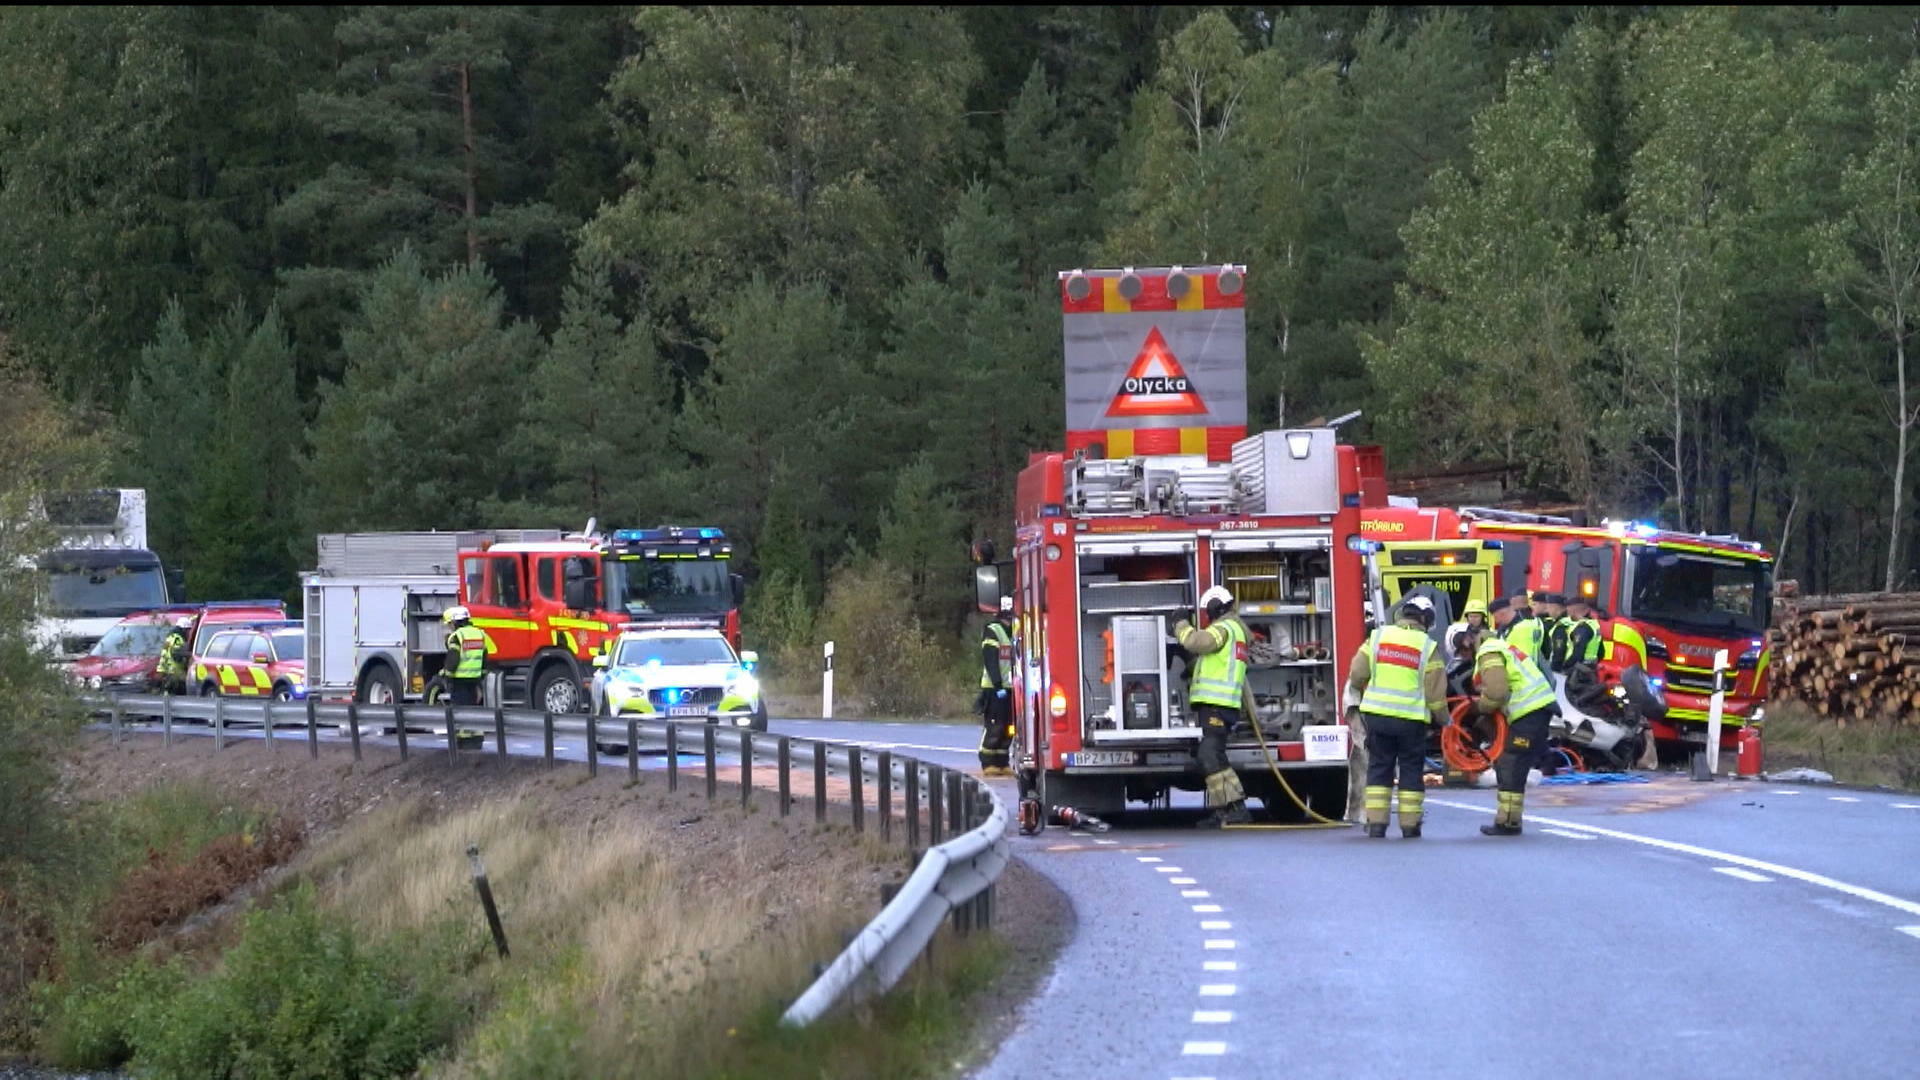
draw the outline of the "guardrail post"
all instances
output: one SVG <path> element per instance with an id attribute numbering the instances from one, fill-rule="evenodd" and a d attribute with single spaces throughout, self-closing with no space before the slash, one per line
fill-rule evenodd
<path id="1" fill-rule="evenodd" d="M 496 704 L 493 709 L 493 717 L 496 739 L 496 747 L 498 756 L 503 760 L 508 756 L 504 711 L 503 707 Z"/>
<path id="2" fill-rule="evenodd" d="M 638 750 L 637 746 L 638 736 L 638 726 L 636 717 L 628 716 L 627 721 L 627 755 L 630 780 L 637 782 L 639 777 Z"/>
<path id="3" fill-rule="evenodd" d="M 170 747 L 172 740 L 173 718 L 173 694 L 166 694 L 162 699 L 163 746 Z"/>
<path id="4" fill-rule="evenodd" d="M 358 713 L 358 703 L 350 700 L 347 706 L 347 721 L 352 749 L 353 759 L 358 763 L 362 758 L 361 735 Z"/>
<path id="5" fill-rule="evenodd" d="M 928 827 L 929 847 L 935 847 L 943 843 L 943 825 L 944 773 L 936 767 L 928 766 L 926 790 L 928 809 Z"/>
<path id="6" fill-rule="evenodd" d="M 860 747 L 849 747 L 848 754 L 849 781 L 853 828 L 856 833 L 864 832 L 864 793 L 863 786 L 862 753 Z"/>
<path id="7" fill-rule="evenodd" d="M 112 741 L 117 744 L 121 742 L 123 737 L 123 711 L 117 695 L 109 695 L 110 705 L 110 719 L 112 731 Z"/>
<path id="8" fill-rule="evenodd" d="M 266 743 L 267 750 L 271 752 L 275 749 L 275 742 L 273 730 L 273 720 L 272 711 L 273 701 L 271 697 L 261 698 L 263 736 Z"/>
<path id="9" fill-rule="evenodd" d="M 408 757 L 409 747 L 404 704 L 396 700 L 391 706 L 400 753 L 401 760 L 405 761 Z"/>
<path id="10" fill-rule="evenodd" d="M 586 749 L 587 763 L 590 777 L 597 777 L 599 751 L 597 717 L 593 712 L 589 710 L 586 721 Z"/>
<path id="11" fill-rule="evenodd" d="M 310 695 L 305 699 L 306 709 L 306 720 L 310 758 L 317 759 L 318 751 L 317 703 L 315 699 Z"/>
<path id="12" fill-rule="evenodd" d="M 790 816 L 791 806 L 791 753 L 790 738 L 781 735 L 777 741 L 777 755 L 779 816 L 784 818 Z"/>
<path id="13" fill-rule="evenodd" d="M 555 765 L 555 746 L 554 715 L 550 712 L 543 712 L 543 728 L 544 760 L 545 764 L 549 769 Z"/>
<path id="14" fill-rule="evenodd" d="M 741 772 L 740 780 L 742 809 L 750 807 L 753 786 L 752 774 L 753 762 L 753 749 L 752 728 L 739 729 L 740 738 Z"/>
<path id="15" fill-rule="evenodd" d="M 449 703 L 445 708 L 445 722 L 447 745 L 450 763 L 457 761 L 457 737 L 453 706 Z"/>
<path id="16" fill-rule="evenodd" d="M 877 754 L 876 769 L 878 789 L 877 796 L 877 813 L 880 825 L 881 837 L 883 841 L 890 841 L 893 833 L 892 822 L 892 755 L 890 751 L 882 750 Z"/>
<path id="17" fill-rule="evenodd" d="M 705 724 L 703 728 L 703 745 L 706 797 L 711 801 L 717 797 L 716 753 L 716 732 L 713 724 Z"/>
<path id="18" fill-rule="evenodd" d="M 668 784 L 668 791 L 677 791 L 679 778 L 678 759 L 678 726 L 668 722 L 666 729 L 666 749 Z"/>
<path id="19" fill-rule="evenodd" d="M 920 845 L 919 797 L 920 783 L 919 764 L 910 760 L 905 770 L 905 781 L 904 804 L 906 824 L 907 845 L 911 851 L 917 852 Z"/>
<path id="20" fill-rule="evenodd" d="M 828 754 L 826 743 L 815 740 L 814 745 L 813 768 L 815 814 L 816 823 L 824 823 L 826 819 Z"/>
<path id="21" fill-rule="evenodd" d="M 216 695 L 214 705 L 214 717 L 215 741 L 216 753 L 224 749 L 225 729 L 225 695 Z"/>

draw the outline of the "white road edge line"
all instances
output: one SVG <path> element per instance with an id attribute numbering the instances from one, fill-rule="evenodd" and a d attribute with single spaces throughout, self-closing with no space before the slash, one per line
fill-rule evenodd
<path id="1" fill-rule="evenodd" d="M 1858 803 L 1860 800 L 1854 797 L 1840 796 L 1830 796 L 1829 801 L 1848 803 Z"/>
<path id="2" fill-rule="evenodd" d="M 1803 793 L 1798 790 L 1784 790 L 1775 790 L 1768 793 L 1779 796 L 1797 796 Z"/>
<path id="3" fill-rule="evenodd" d="M 1920 917 L 1920 903 L 1818 874 L 1778 864 L 1688 844 L 1551 818 L 1533 817 L 1542 824 L 1577 830 L 1726 863 L 1730 863 L 1828 889 Z M 1452 808 L 1492 814 L 1492 808 L 1450 800 L 1430 799 L 1428 801 Z"/>
<path id="4" fill-rule="evenodd" d="M 1772 878 L 1736 867 L 1729 867 L 1723 866 L 1713 868 L 1717 872 L 1741 880 L 1756 883 L 1764 883 L 1772 881 Z"/>
<path id="5" fill-rule="evenodd" d="M 1914 926 L 1906 926 L 1897 928 L 1899 932 L 1920 939 L 1920 925 Z"/>
<path id="6" fill-rule="evenodd" d="M 1192 1023 L 1220 1024 L 1229 1023 L 1233 1020 L 1233 1012 L 1226 1010 L 1195 1010 L 1192 1015 Z"/>
<path id="7" fill-rule="evenodd" d="M 1184 1044 L 1182 1054 L 1190 1056 L 1215 1056 L 1224 1055 L 1226 1051 L 1226 1043 L 1217 1041 L 1189 1041 Z"/>
<path id="8" fill-rule="evenodd" d="M 1597 839 L 1594 836 L 1556 828 L 1544 828 L 1541 832 L 1581 841 L 1591 841 Z"/>

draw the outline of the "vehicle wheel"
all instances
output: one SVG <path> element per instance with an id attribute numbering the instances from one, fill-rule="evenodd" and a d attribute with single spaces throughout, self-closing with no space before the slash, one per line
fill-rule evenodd
<path id="1" fill-rule="evenodd" d="M 273 697 L 275 701 L 282 702 L 288 702 L 294 699 L 291 687 L 288 684 L 282 683 L 276 685 L 273 690 Z"/>
<path id="2" fill-rule="evenodd" d="M 388 665 L 378 664 L 368 669 L 362 677 L 358 697 L 361 703 L 372 705 L 389 706 L 399 704 L 401 697 L 401 684 L 398 677 Z"/>
<path id="3" fill-rule="evenodd" d="M 769 718 L 764 703 L 757 707 L 750 720 L 750 726 L 752 730 L 763 733 L 769 731 Z"/>
<path id="4" fill-rule="evenodd" d="M 219 692 L 216 684 L 212 682 L 207 682 L 200 685 L 198 696 L 205 697 L 212 697 L 217 696 Z"/>
<path id="5" fill-rule="evenodd" d="M 582 711 L 587 698 L 579 684 L 562 664 L 553 664 L 546 668 L 536 681 L 532 698 L 534 706 L 546 712 L 558 714 L 572 714 Z"/>

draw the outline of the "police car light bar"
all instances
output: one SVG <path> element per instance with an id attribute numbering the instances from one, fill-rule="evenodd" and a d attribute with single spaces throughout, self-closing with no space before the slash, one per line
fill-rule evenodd
<path id="1" fill-rule="evenodd" d="M 714 527 L 694 527 L 668 526 L 657 528 L 616 530 L 611 537 L 615 543 L 631 544 L 636 543 L 683 542 L 724 539 L 724 531 Z"/>

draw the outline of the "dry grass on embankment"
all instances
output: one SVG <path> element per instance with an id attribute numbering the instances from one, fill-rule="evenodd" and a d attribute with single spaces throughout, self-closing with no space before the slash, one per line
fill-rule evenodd
<path id="1" fill-rule="evenodd" d="M 878 907 L 881 884 L 902 879 L 910 865 L 904 852 L 838 824 L 816 825 L 806 802 L 781 819 L 771 797 L 742 810 L 736 788 L 709 804 L 698 781 L 670 794 L 660 772 L 633 783 L 618 769 L 590 781 L 583 769 L 420 755 L 406 765 L 382 756 L 357 765 L 330 750 L 311 762 L 300 744 L 270 753 L 257 742 L 215 753 L 203 739 L 168 748 L 143 737 L 125 747 L 92 743 L 76 768 L 81 791 L 99 800 L 124 799 L 136 785 L 202 785 L 307 839 L 258 906 L 279 904 L 307 884 L 320 909 L 373 955 L 393 956 L 412 984 L 435 986 L 438 1014 L 456 1017 L 421 1065 L 421 1075 L 450 1078 L 908 1076 L 944 1074 L 966 1051 L 976 1008 L 968 1002 L 996 977 L 1005 950 L 986 935 L 947 945 L 889 998 L 799 1033 L 778 1028 L 778 1014 Z M 513 952 L 497 961 L 485 937 L 465 854 L 468 844 L 480 846 Z M 254 931 L 231 916 L 199 936 L 198 971 L 217 976 L 222 953 Z"/>
<path id="2" fill-rule="evenodd" d="M 1898 718 L 1840 721 L 1820 716 L 1798 702 L 1776 702 L 1769 705 L 1763 731 L 1767 771 L 1776 772 L 1803 765 L 1831 773 L 1839 783 L 1869 787 L 1880 786 L 1920 792 L 1920 726 Z"/>

